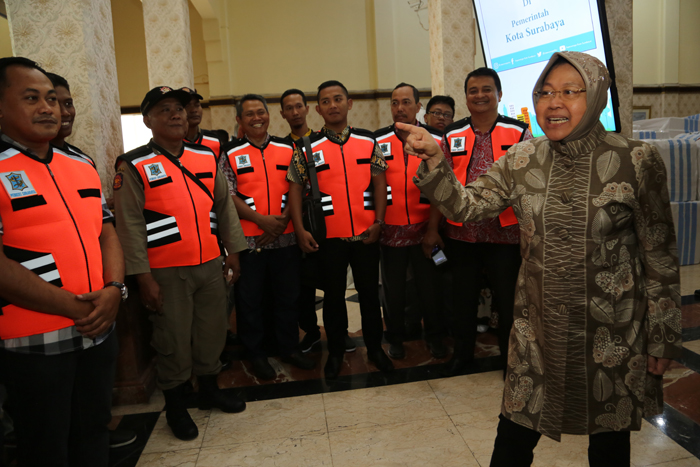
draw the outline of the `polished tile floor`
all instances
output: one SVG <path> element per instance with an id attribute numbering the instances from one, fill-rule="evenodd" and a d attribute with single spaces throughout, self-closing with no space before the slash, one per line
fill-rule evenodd
<path id="1" fill-rule="evenodd" d="M 367 359 L 361 336 L 358 305 L 348 293 L 349 329 L 358 346 L 355 352 L 347 354 L 342 376 L 333 384 L 327 385 L 321 376 L 326 353 L 317 348 L 309 354 L 317 361 L 317 369 L 305 371 L 292 368 L 276 359 L 270 359 L 279 374 L 274 382 L 258 381 L 242 360 L 220 375 L 220 385 L 243 396 L 248 402 L 248 409 L 240 414 L 225 414 L 217 410 L 208 411 L 190 410 L 201 434 L 195 441 L 183 442 L 173 437 L 165 422 L 162 393 L 155 392 L 148 404 L 113 408 L 113 425 L 134 429 L 140 435 L 136 445 L 113 450 L 112 466 L 200 467 L 219 466 L 488 466 L 495 435 L 503 384 L 501 371 L 495 368 L 498 351 L 495 336 L 489 332 L 479 335 L 476 363 L 459 376 L 441 379 L 439 369 L 444 360 L 434 360 L 421 340 L 407 343 L 407 359 L 394 362 L 397 370 L 389 375 L 380 374 Z M 700 285 L 700 265 L 682 268 L 684 355 L 672 365 L 665 377 L 665 414 L 644 421 L 642 430 L 632 434 L 632 466 L 687 467 L 700 465 L 700 303 L 691 295 Z M 587 437 L 564 436 L 560 444 L 543 437 L 535 452 L 535 466 L 587 466 Z"/>

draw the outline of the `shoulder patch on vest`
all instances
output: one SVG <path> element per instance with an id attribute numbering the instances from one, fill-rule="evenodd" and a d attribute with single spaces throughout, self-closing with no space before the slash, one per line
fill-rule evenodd
<path id="1" fill-rule="evenodd" d="M 0 180 L 8 195 L 12 200 L 36 195 L 37 193 L 27 175 L 22 169 L 15 171 L 0 173 Z"/>
<path id="2" fill-rule="evenodd" d="M 465 151 L 465 137 L 461 136 L 457 137 L 453 137 L 449 139 L 450 143 L 450 151 L 453 152 L 458 152 Z"/>
<path id="3" fill-rule="evenodd" d="M 235 156 L 235 160 L 237 169 L 239 169 L 251 167 L 251 162 L 250 158 L 248 154 L 241 154 L 243 155 L 239 155 Z"/>
<path id="4" fill-rule="evenodd" d="M 391 142 L 382 142 L 378 144 L 381 151 L 384 156 L 390 156 L 391 154 Z"/>
<path id="5" fill-rule="evenodd" d="M 152 163 L 143 165 L 146 177 L 149 182 L 153 182 L 167 177 L 165 169 L 163 166 L 162 162 L 154 162 Z"/>

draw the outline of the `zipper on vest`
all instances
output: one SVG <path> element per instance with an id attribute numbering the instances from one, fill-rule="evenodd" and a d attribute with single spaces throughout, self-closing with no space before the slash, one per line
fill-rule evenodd
<path id="1" fill-rule="evenodd" d="M 354 224 L 353 220 L 352 207 L 349 192 L 347 173 L 347 169 L 343 149 L 343 145 L 340 145 L 341 156 L 343 160 L 344 172 L 346 191 L 348 207 L 350 214 L 350 218 L 351 228 L 353 236 L 355 236 Z"/>
<path id="2" fill-rule="evenodd" d="M 195 214 L 195 223 L 198 239 L 199 244 L 200 260 L 200 264 L 202 264 L 203 255 L 202 254 L 202 244 L 199 225 L 198 222 L 199 220 L 195 204 L 192 195 L 189 185 L 186 179 L 183 171 L 181 169 L 181 174 L 186 186 L 191 200 L 193 209 Z M 179 166 L 182 167 L 182 164 L 180 160 L 181 159 L 177 159 Z"/>
<path id="3" fill-rule="evenodd" d="M 267 208 L 268 215 L 271 215 L 270 202 L 270 187 L 269 180 L 266 163 L 264 155 L 264 149 L 261 148 L 260 150 L 263 163 L 266 181 L 267 191 Z"/>
<path id="4" fill-rule="evenodd" d="M 408 161 L 404 152 L 404 165 L 405 163 L 404 172 L 404 180 L 403 178 L 404 185 L 405 197 L 404 197 L 406 209 L 407 219 L 409 225 L 411 224 L 410 217 L 408 202 L 407 189 L 408 184 L 407 179 L 407 169 Z"/>
<path id="5" fill-rule="evenodd" d="M 89 291 L 92 292 L 92 286 L 91 282 L 89 264 L 88 257 L 82 237 L 78 228 L 77 223 L 65 199 L 50 167 L 47 163 L 46 166 L 61 198 L 65 206 L 67 211 L 70 216 L 73 223 L 83 251 L 85 260 L 88 279 L 88 283 Z"/>

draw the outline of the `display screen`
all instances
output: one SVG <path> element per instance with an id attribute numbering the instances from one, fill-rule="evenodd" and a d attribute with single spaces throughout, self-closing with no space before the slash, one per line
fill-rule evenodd
<path id="1" fill-rule="evenodd" d="M 500 77 L 503 94 L 499 110 L 502 114 L 528 123 L 534 136 L 542 136 L 543 132 L 537 123 L 533 105 L 532 93 L 534 85 L 549 59 L 556 51 L 574 51 L 585 52 L 596 57 L 606 64 L 611 75 L 614 79 L 614 72 L 604 7 L 599 6 L 598 0 L 473 0 L 483 49 L 486 66 L 494 69 Z M 612 89 L 608 94 L 608 104 L 601 116 L 601 121 L 607 131 L 619 131 L 620 127 L 616 92 L 613 78 Z"/>

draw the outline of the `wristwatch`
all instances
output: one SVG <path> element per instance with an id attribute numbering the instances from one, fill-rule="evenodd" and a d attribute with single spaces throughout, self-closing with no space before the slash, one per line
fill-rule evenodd
<path id="1" fill-rule="evenodd" d="M 376 219 L 375 219 L 373 223 L 376 224 L 380 225 L 381 226 L 385 225 L 385 221 L 384 220 Z"/>
<path id="2" fill-rule="evenodd" d="M 113 281 L 112 282 L 106 283 L 103 288 L 105 288 L 109 286 L 113 286 L 118 288 L 120 290 L 121 296 L 122 301 L 126 301 L 128 297 L 128 289 L 125 284 L 119 282 Z"/>

